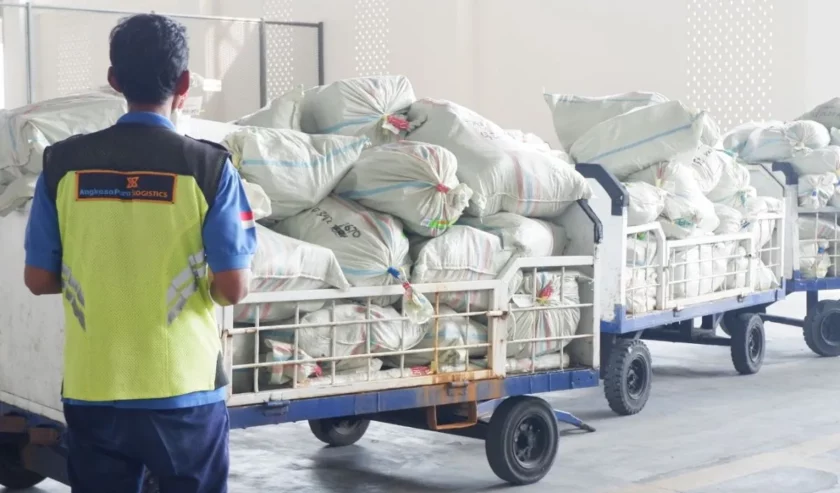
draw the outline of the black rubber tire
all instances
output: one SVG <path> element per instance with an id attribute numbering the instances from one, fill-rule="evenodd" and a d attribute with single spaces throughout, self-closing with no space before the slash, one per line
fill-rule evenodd
<path id="1" fill-rule="evenodd" d="M 506 399 L 495 411 L 490 420 L 485 439 L 485 450 L 488 462 L 494 473 L 502 480 L 513 485 L 526 485 L 538 482 L 546 476 L 552 467 L 557 454 L 559 442 L 558 425 L 553 411 L 550 405 L 542 399 L 530 396 L 517 396 Z"/>
<path id="2" fill-rule="evenodd" d="M 604 384 L 604 393 L 610 408 L 617 414 L 624 416 L 637 414 L 645 407 L 650 394 L 652 382 L 652 359 L 648 348 L 641 340 L 627 339 L 619 339 L 615 343 L 609 357 Z"/>
<path id="3" fill-rule="evenodd" d="M 819 301 L 813 312 L 806 316 L 804 321 L 803 336 L 808 347 L 819 356 L 828 357 L 835 357 L 840 356 L 840 302 L 831 300 Z"/>
<path id="4" fill-rule="evenodd" d="M 0 486 L 6 487 L 8 491 L 24 490 L 33 487 L 45 480 L 46 478 L 34 472 L 24 468 L 20 460 L 20 453 L 17 446 L 3 446 L 0 450 Z"/>
<path id="5" fill-rule="evenodd" d="M 763 322 L 758 314 L 746 313 L 740 313 L 735 317 L 730 318 L 727 325 L 731 333 L 731 356 L 734 367 L 741 375 L 749 375 L 757 373 L 761 368 L 765 356 L 766 340 Z"/>
<path id="6" fill-rule="evenodd" d="M 727 322 L 728 320 L 731 323 L 732 318 L 736 315 L 735 312 L 730 312 L 724 314 L 720 321 L 718 326 L 723 333 L 731 337 L 731 333 L 728 327 Z"/>
<path id="7" fill-rule="evenodd" d="M 317 420 L 310 420 L 309 425 L 312 432 L 320 441 L 332 447 L 342 447 L 354 444 L 362 438 L 366 432 L 370 424 L 370 420 L 351 417 L 346 418 L 336 418 Z"/>

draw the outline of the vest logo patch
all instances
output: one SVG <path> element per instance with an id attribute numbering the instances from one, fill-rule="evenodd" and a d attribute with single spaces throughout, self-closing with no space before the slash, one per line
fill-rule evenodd
<path id="1" fill-rule="evenodd" d="M 143 201 L 147 202 L 174 203 L 177 177 L 175 174 L 150 172 L 122 172 L 102 170 L 92 170 L 76 172 L 77 192 L 77 200 Z"/>

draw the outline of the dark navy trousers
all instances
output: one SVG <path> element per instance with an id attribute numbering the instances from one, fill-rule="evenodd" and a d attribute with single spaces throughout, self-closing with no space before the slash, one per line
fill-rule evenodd
<path id="1" fill-rule="evenodd" d="M 229 468 L 228 436 L 229 432 L 229 419 L 225 402 L 183 409 L 163 410 L 128 409 L 64 404 L 64 410 L 67 424 L 68 466 L 72 493 L 139 493 L 145 466 L 157 479 L 161 493 L 226 493 Z"/>

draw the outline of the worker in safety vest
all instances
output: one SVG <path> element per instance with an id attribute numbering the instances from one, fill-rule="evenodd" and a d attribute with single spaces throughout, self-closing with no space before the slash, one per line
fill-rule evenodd
<path id="1" fill-rule="evenodd" d="M 172 19 L 157 15 L 139 15 L 122 20 L 111 32 L 109 83 L 127 99 L 129 111 L 115 125 L 100 132 L 70 138 L 45 149 L 42 175 L 38 178 L 26 235 L 25 285 L 36 295 L 63 294 L 65 310 L 65 355 L 63 395 L 67 432 L 69 478 L 73 493 L 137 493 L 146 467 L 157 478 L 162 493 L 226 492 L 229 465 L 228 446 L 229 421 L 225 403 L 226 381 L 213 304 L 234 305 L 247 294 L 250 262 L 256 247 L 255 224 L 243 187 L 224 147 L 178 135 L 170 116 L 184 105 L 190 82 L 186 28 Z"/>

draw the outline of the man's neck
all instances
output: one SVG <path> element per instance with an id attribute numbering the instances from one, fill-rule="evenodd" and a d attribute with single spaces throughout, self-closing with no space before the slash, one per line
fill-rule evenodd
<path id="1" fill-rule="evenodd" d="M 154 113 L 162 116 L 166 118 L 171 118 L 171 106 L 164 104 L 165 105 L 144 104 L 132 103 L 128 103 L 128 112 L 131 113 L 143 112 L 144 113 Z"/>

